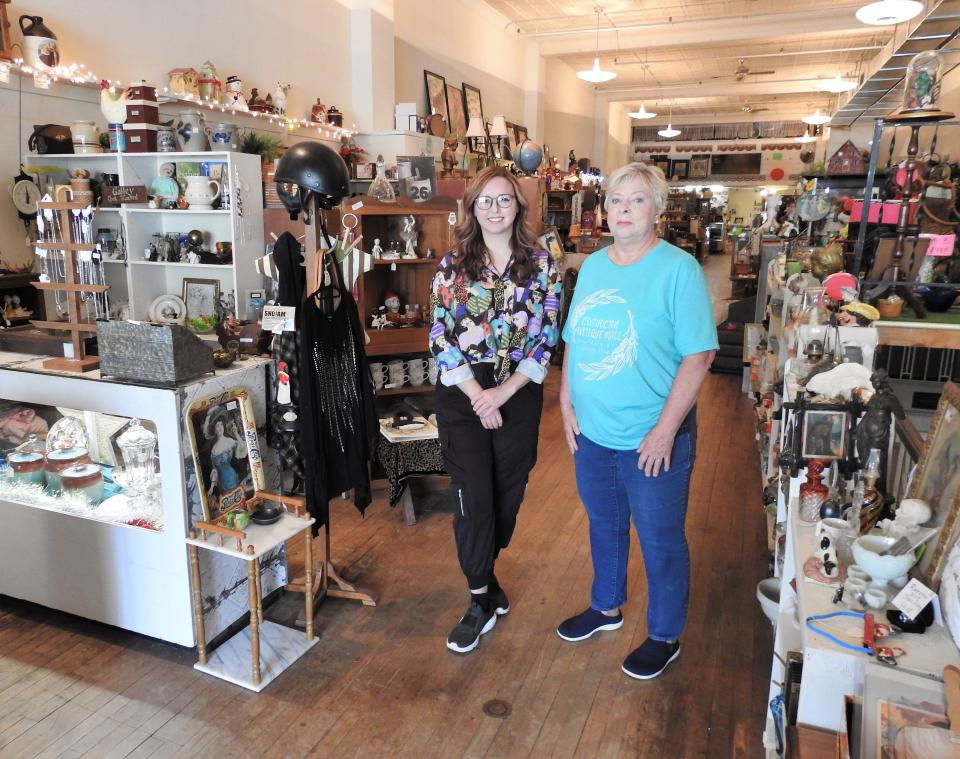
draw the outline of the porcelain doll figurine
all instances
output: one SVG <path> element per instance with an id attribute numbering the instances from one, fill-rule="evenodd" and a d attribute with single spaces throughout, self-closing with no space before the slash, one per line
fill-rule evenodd
<path id="1" fill-rule="evenodd" d="M 400 309 L 400 300 L 397 294 L 390 291 L 385 292 L 385 298 L 384 305 L 386 309 L 386 318 L 390 323 L 399 322 L 401 318 Z"/>
<path id="2" fill-rule="evenodd" d="M 371 250 L 371 255 L 376 259 L 381 259 L 384 252 L 381 246 L 379 237 L 374 239 L 374 244 Z"/>

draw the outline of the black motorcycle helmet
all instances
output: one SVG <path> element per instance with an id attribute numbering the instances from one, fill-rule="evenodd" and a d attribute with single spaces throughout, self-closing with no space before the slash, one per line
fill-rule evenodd
<path id="1" fill-rule="evenodd" d="M 301 211 L 309 216 L 311 199 L 315 200 L 317 207 L 328 210 L 334 208 L 349 194 L 349 173 L 345 162 L 336 151 L 318 141 L 304 141 L 294 145 L 281 157 L 276 166 L 275 177 L 278 195 L 294 220 Z"/>

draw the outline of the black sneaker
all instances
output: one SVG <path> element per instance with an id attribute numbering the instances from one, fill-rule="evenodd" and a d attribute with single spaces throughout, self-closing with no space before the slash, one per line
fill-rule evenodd
<path id="1" fill-rule="evenodd" d="M 642 645 L 631 653 L 624 661 L 622 665 L 622 670 L 631 677 L 643 680 L 655 678 L 663 672 L 671 662 L 678 658 L 680 651 L 679 640 L 669 643 L 648 638 Z"/>
<path id="2" fill-rule="evenodd" d="M 472 601 L 467 612 L 452 630 L 448 636 L 446 645 L 451 650 L 458 653 L 468 653 L 477 647 L 480 637 L 491 630 L 497 622 L 497 614 L 494 610 L 487 611 L 478 601 Z"/>
<path id="3" fill-rule="evenodd" d="M 601 631 L 610 631 L 619 629 L 623 624 L 623 615 L 618 611 L 616 616 L 608 616 L 592 608 L 588 608 L 587 610 L 562 622 L 557 629 L 557 634 L 564 640 L 574 642 L 584 640 Z"/>
<path id="4" fill-rule="evenodd" d="M 505 592 L 495 579 L 490 585 L 489 594 L 490 608 L 494 610 L 497 615 L 506 615 L 510 610 L 510 602 Z"/>

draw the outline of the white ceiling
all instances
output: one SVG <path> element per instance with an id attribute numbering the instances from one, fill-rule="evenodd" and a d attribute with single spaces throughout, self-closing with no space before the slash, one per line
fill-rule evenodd
<path id="1" fill-rule="evenodd" d="M 591 67 L 598 41 L 602 68 L 617 72 L 616 80 L 596 86 L 606 99 L 636 108 L 641 103 L 665 117 L 647 123 L 664 122 L 671 107 L 675 123 L 702 121 L 786 120 L 799 118 L 817 108 L 833 114 L 856 93 L 835 96 L 818 90 L 818 81 L 840 75 L 863 83 L 886 65 L 904 65 L 909 58 L 890 58 L 897 50 L 937 48 L 946 37 L 904 43 L 908 36 L 924 36 L 916 28 L 924 16 L 899 27 L 871 27 L 856 20 L 855 11 L 867 0 L 812 0 L 771 2 L 760 0 L 601 0 L 600 34 L 593 0 L 487 0 L 488 4 L 507 17 L 519 35 L 536 40 L 543 55 L 558 57 L 577 71 Z M 960 22 L 960 0 L 926 1 L 928 14 L 941 18 L 935 33 L 955 33 Z M 847 124 L 857 115 L 852 107 L 843 112 Z M 948 64 L 960 63 L 960 54 L 949 53 Z M 960 48 L 960 43 L 951 43 L 947 49 Z"/>

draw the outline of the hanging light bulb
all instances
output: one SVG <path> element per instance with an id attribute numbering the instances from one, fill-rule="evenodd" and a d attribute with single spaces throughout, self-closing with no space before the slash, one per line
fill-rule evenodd
<path id="1" fill-rule="evenodd" d="M 868 3 L 857 10 L 856 15 L 857 19 L 865 24 L 881 26 L 898 24 L 910 20 L 923 12 L 924 4 L 915 0 L 879 0 L 881 1 Z"/>
<path id="2" fill-rule="evenodd" d="M 634 112 L 629 112 L 628 115 L 632 118 L 642 120 L 653 118 L 657 115 L 655 112 L 650 112 L 646 111 L 642 102 L 638 110 Z"/>
<path id="3" fill-rule="evenodd" d="M 672 126 L 672 104 L 669 109 L 668 126 L 664 129 L 658 130 L 658 135 L 667 138 L 672 138 L 681 134 L 681 130 L 675 129 Z"/>
<path id="4" fill-rule="evenodd" d="M 595 56 L 592 69 L 582 70 L 577 72 L 577 77 L 585 81 L 592 83 L 600 83 L 612 80 L 616 77 L 616 73 L 611 71 L 607 71 L 600 68 L 599 55 L 599 42 L 600 14 L 602 10 L 600 6 L 596 6 L 597 19 Z"/>
<path id="5" fill-rule="evenodd" d="M 838 73 L 835 77 L 819 82 L 818 86 L 819 90 L 834 93 L 840 93 L 848 91 L 852 89 L 856 86 L 855 82 L 843 79 Z"/>
<path id="6" fill-rule="evenodd" d="M 802 118 L 802 121 L 807 124 L 814 125 L 822 125 L 828 123 L 832 120 L 833 117 L 822 114 L 818 108 L 813 115 L 806 116 Z"/>

